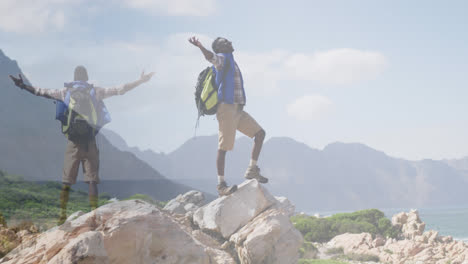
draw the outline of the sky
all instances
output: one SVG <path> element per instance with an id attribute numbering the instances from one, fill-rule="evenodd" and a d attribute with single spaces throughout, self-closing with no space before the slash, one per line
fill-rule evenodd
<path id="1" fill-rule="evenodd" d="M 104 87 L 110 87 L 137 80 L 143 70 L 157 72 L 152 80 L 121 96 L 105 100 L 114 120 L 106 127 L 119 133 L 129 145 L 166 153 L 173 151 L 194 135 L 213 135 L 217 133 L 217 122 L 214 116 L 202 117 L 199 128 L 195 131 L 197 113 L 194 101 L 194 88 L 199 72 L 209 65 L 199 50 L 186 41 L 191 36 L 198 36 L 205 47 L 210 48 L 212 40 L 221 35 L 233 42 L 235 58 L 244 76 L 247 104 L 245 108 L 267 132 L 267 137 L 290 137 L 320 150 L 332 142 L 360 142 L 395 157 L 414 160 L 468 157 L 468 93 L 467 89 L 468 55 L 468 15 L 468 1 L 382 1 L 366 0 L 288 1 L 152 0 L 1 0 L 0 5 L 0 48 L 6 55 L 15 60 L 31 82 L 41 88 L 60 89 L 65 81 L 72 81 L 74 68 L 78 65 L 85 65 L 92 83 Z"/>

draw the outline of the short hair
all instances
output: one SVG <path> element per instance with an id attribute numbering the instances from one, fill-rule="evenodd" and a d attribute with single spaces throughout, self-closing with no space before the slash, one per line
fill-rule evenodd
<path id="1" fill-rule="evenodd" d="M 74 81 L 88 81 L 88 75 L 87 71 L 85 67 L 80 65 L 75 68 L 74 75 Z"/>
<path id="2" fill-rule="evenodd" d="M 212 46 L 212 48 L 215 53 L 219 53 L 221 48 L 225 45 L 224 44 L 223 42 L 227 41 L 227 39 L 222 37 L 218 37 L 213 41 Z"/>

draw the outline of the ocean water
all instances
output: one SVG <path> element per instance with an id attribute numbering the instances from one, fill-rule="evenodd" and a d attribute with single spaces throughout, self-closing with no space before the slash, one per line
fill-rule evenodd
<path id="1" fill-rule="evenodd" d="M 456 240 L 460 240 L 468 242 L 468 207 L 447 207 L 443 208 L 396 208 L 378 209 L 384 212 L 385 216 L 391 219 L 392 216 L 400 212 L 408 212 L 412 209 L 417 209 L 421 220 L 426 223 L 425 231 L 430 230 L 434 230 L 439 231 L 439 235 L 447 236 L 450 235 Z M 328 216 L 336 213 L 347 212 L 351 211 L 328 211 L 326 212 L 316 212 L 309 215 L 313 215 L 317 213 L 323 216 Z"/>

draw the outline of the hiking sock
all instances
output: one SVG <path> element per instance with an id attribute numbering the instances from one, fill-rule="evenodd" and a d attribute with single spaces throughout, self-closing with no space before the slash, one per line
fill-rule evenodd
<path id="1" fill-rule="evenodd" d="M 90 195 L 89 198 L 91 210 L 93 210 L 97 208 L 98 206 L 98 196 L 92 195 Z"/>
<path id="2" fill-rule="evenodd" d="M 222 184 L 220 183 L 225 182 L 224 177 L 224 175 L 218 175 L 218 184 Z"/>
<path id="3" fill-rule="evenodd" d="M 251 159 L 250 162 L 249 167 L 252 167 L 257 165 L 257 160 L 255 160 Z"/>

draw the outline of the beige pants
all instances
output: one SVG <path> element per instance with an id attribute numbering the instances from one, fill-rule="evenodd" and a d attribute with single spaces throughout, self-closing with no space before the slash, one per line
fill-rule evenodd
<path id="1" fill-rule="evenodd" d="M 82 144 L 77 144 L 69 140 L 68 141 L 65 154 L 64 162 L 63 175 L 62 183 L 75 184 L 77 179 L 80 163 L 82 164 L 83 172 L 85 178 L 85 182 L 92 182 L 99 183 L 99 177 L 98 173 L 99 169 L 99 151 L 96 144 L 95 140 L 88 142 L 88 148 L 86 151 L 86 146 Z"/>
<path id="2" fill-rule="evenodd" d="M 249 114 L 242 109 L 242 105 L 221 103 L 218 107 L 216 116 L 219 124 L 219 141 L 218 148 L 225 151 L 233 150 L 235 139 L 237 129 L 238 130 L 247 136 L 253 138 L 262 128 Z"/>

